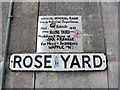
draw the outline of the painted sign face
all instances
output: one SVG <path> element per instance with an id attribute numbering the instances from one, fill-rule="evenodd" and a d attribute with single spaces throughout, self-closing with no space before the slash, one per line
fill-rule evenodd
<path id="1" fill-rule="evenodd" d="M 38 26 L 37 43 L 37 52 L 81 52 L 83 51 L 82 34 L 82 23 L 81 16 L 39 16 Z"/>
<path id="2" fill-rule="evenodd" d="M 101 70 L 105 70 L 106 68 L 106 56 L 102 53 L 87 53 L 85 54 L 13 54 L 10 58 L 10 69 L 13 71 L 86 71 Z"/>

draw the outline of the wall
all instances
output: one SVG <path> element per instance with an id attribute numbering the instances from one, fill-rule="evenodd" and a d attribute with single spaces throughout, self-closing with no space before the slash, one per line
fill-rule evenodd
<path id="1" fill-rule="evenodd" d="M 0 27 L 0 46 L 2 46 L 2 12 L 0 12 L 0 24 L 1 22 Z M 2 69 L 2 62 L 1 64 L 2 58 L 2 47 L 0 47 L 0 73 Z M 2 5 L 1 0 L 0 1 L 0 11 L 2 11 Z M 1 73 L 0 75 L 0 82 L 1 80 Z M 1 89 L 1 84 L 0 87 Z"/>
<path id="2" fill-rule="evenodd" d="M 104 71 L 86 72 L 11 72 L 7 66 L 7 70 L 5 88 L 117 88 L 118 86 L 118 20 L 118 3 L 116 2 L 101 2 L 103 3 L 97 2 L 48 2 L 39 2 L 41 3 L 35 2 L 16 2 L 14 5 L 14 11 L 13 15 L 12 26 L 10 36 L 9 51 L 8 49 L 9 56 L 14 53 L 35 53 L 36 49 L 36 44 L 37 24 L 38 16 L 41 15 L 81 15 L 82 17 L 83 29 L 84 33 L 83 42 L 83 51 L 86 52 L 101 52 L 106 53 L 108 61 L 108 69 Z M 3 29 L 2 27 L 3 33 L 2 32 L 3 37 L 3 45 L 4 47 L 5 34 L 6 16 L 8 12 L 8 8 L 9 3 L 4 3 L 2 4 L 3 14 L 3 25 Z M 8 58 L 8 62 L 9 64 L 9 60 Z"/>

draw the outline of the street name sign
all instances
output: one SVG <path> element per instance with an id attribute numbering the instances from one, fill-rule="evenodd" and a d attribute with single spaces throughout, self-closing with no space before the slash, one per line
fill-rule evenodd
<path id="1" fill-rule="evenodd" d="M 10 66 L 9 66 L 12 71 L 92 71 L 101 70 L 105 70 L 107 66 L 106 63 L 106 56 L 102 53 L 86 53 L 82 54 L 82 53 L 80 54 L 14 54 L 10 56 Z"/>

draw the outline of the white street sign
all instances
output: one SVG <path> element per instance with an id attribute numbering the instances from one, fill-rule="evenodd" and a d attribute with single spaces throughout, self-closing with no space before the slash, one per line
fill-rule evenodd
<path id="1" fill-rule="evenodd" d="M 11 55 L 10 60 L 10 66 L 9 66 L 12 71 L 88 71 L 101 70 L 105 70 L 107 66 L 106 63 L 107 63 L 106 60 L 106 56 L 102 53 L 84 53 L 79 54 L 15 54 Z"/>

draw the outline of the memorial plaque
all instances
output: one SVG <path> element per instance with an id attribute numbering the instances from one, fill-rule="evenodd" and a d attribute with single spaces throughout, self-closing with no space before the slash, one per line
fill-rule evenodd
<path id="1" fill-rule="evenodd" d="M 38 26 L 37 41 L 37 52 L 82 52 L 83 50 L 82 35 L 83 35 L 82 28 L 82 23 L 81 16 L 39 16 Z"/>

